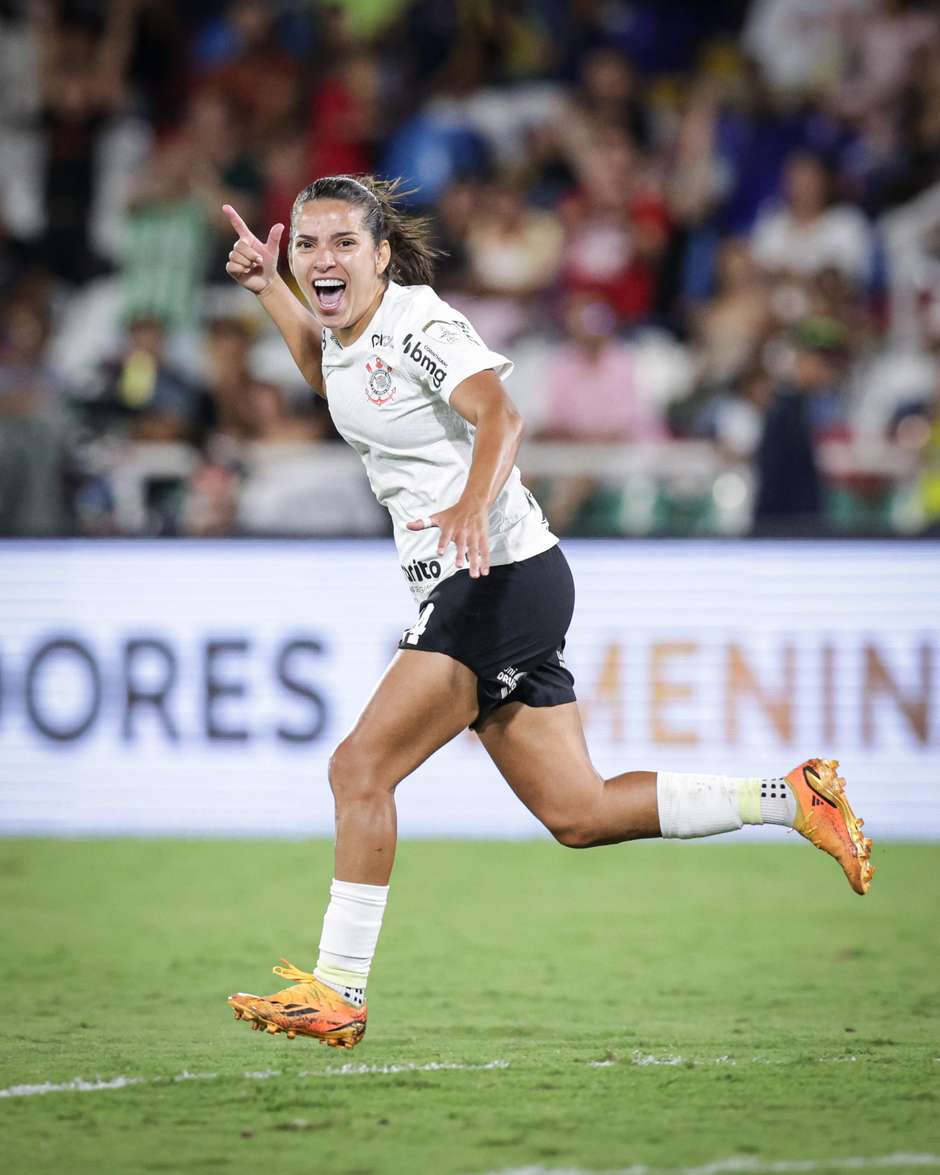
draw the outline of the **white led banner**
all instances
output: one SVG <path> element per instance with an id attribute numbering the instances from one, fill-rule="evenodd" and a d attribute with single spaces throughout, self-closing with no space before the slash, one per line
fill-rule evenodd
<path id="1" fill-rule="evenodd" d="M 328 834 L 333 823 L 326 773 L 330 750 L 350 726 L 415 612 L 391 542 L 130 542 L 0 543 L 0 832 L 56 834 Z M 606 775 L 637 768 L 777 776 L 811 754 L 840 759 L 857 807 L 873 836 L 940 838 L 940 636 L 940 548 L 923 543 L 639 542 L 566 542 L 577 585 L 577 608 L 567 647 L 595 764 Z M 465 733 L 399 788 L 400 829 L 404 835 L 529 837 L 540 828 L 501 781 L 473 734 Z"/>

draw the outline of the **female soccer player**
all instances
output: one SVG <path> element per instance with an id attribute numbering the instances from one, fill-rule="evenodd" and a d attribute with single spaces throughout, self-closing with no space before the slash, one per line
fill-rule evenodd
<path id="1" fill-rule="evenodd" d="M 402 571 L 419 606 L 418 616 L 356 723 L 332 754 L 329 773 L 336 814 L 335 872 L 314 974 L 289 965 L 273 969 L 293 984 L 266 998 L 238 992 L 227 1000 L 237 1016 L 268 1032 L 310 1036 L 334 1046 L 354 1047 L 366 1032 L 366 980 L 378 940 L 396 845 L 395 786 L 469 725 L 513 791 L 563 845 L 582 848 L 646 837 L 701 837 L 766 822 L 790 826 L 840 862 L 854 891 L 865 894 L 872 875 L 869 844 L 846 799 L 836 762 L 811 759 L 778 779 L 635 771 L 604 780 L 591 764 L 563 650 L 574 603 L 574 586 L 565 558 L 514 464 L 523 425 L 502 384 L 513 365 L 488 348 L 465 317 L 439 298 L 431 287 L 433 251 L 427 241 L 427 223 L 400 211 L 398 183 L 335 175 L 317 180 L 298 194 L 292 210 L 289 265 L 309 309 L 301 304 L 276 271 L 283 225 L 273 225 L 265 241 L 254 236 L 234 208 L 224 206 L 238 239 L 228 258 L 227 273 L 261 300 L 310 386 L 325 399 L 339 432 L 362 457 L 373 491 L 392 516 Z"/>

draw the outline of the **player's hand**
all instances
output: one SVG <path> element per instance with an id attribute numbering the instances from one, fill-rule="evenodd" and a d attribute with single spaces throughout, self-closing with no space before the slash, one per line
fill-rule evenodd
<path id="1" fill-rule="evenodd" d="M 222 208 L 239 238 L 229 254 L 225 272 L 246 289 L 255 294 L 262 294 L 276 277 L 280 243 L 285 225 L 278 223 L 271 227 L 266 241 L 262 242 L 252 233 L 236 210 L 226 203 Z"/>
<path id="2" fill-rule="evenodd" d="M 467 501 L 462 500 L 453 506 L 407 524 L 409 530 L 418 531 L 433 527 L 439 528 L 441 533 L 438 545 L 438 554 L 443 556 L 449 544 L 453 543 L 456 548 L 455 566 L 459 569 L 467 564 L 471 578 L 489 574 L 488 526 L 489 512 L 485 505 L 473 500 Z"/>

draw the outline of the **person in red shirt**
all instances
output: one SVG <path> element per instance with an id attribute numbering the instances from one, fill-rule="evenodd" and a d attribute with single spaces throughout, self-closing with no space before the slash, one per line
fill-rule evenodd
<path id="1" fill-rule="evenodd" d="M 568 290 L 597 294 L 612 306 L 621 325 L 643 320 L 652 312 L 656 291 L 658 266 L 668 241 L 670 225 L 666 206 L 651 175 L 645 174 L 634 149 L 625 135 L 610 129 L 599 130 L 586 148 L 578 150 L 575 160 L 580 186 L 576 194 L 563 202 L 559 210 L 568 232 L 561 279 Z"/>

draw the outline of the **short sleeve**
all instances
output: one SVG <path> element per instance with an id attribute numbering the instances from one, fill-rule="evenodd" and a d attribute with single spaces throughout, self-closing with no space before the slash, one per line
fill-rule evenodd
<path id="1" fill-rule="evenodd" d="M 479 372 L 492 369 L 500 379 L 506 379 L 514 366 L 505 356 L 489 349 L 466 318 L 447 304 L 439 301 L 437 305 L 412 318 L 400 341 L 402 362 L 408 374 L 449 403 L 452 392 L 463 380 Z"/>
<path id="2" fill-rule="evenodd" d="M 786 250 L 783 238 L 783 226 L 779 213 L 775 211 L 760 216 L 753 229 L 750 242 L 753 254 L 756 260 L 768 268 L 777 269 L 786 262 Z"/>

